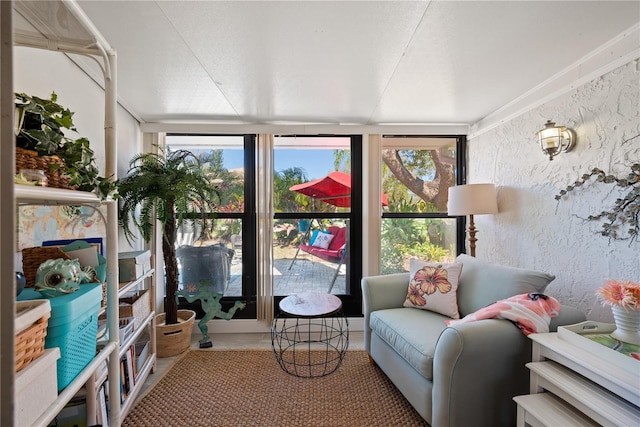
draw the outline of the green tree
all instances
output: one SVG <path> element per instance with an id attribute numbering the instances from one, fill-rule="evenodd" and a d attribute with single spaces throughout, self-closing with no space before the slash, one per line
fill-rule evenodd
<path id="1" fill-rule="evenodd" d="M 220 207 L 226 207 L 231 206 L 238 207 L 243 205 L 244 201 L 244 175 L 235 171 L 231 171 L 224 167 L 224 157 L 223 150 L 215 149 L 217 150 L 208 150 L 201 153 L 197 156 L 202 168 L 204 174 L 212 185 L 218 188 L 220 193 Z"/>
<path id="2" fill-rule="evenodd" d="M 351 150 L 343 149 L 334 150 L 334 164 L 335 170 L 347 173 L 351 173 Z"/>
<path id="3" fill-rule="evenodd" d="M 448 187 L 455 185 L 455 163 L 453 159 L 442 155 L 439 150 L 402 150 L 390 149 L 382 151 L 382 159 L 385 167 L 383 171 L 383 190 L 387 196 L 397 201 L 404 200 L 411 203 L 415 202 L 412 198 L 410 192 L 426 203 L 414 205 L 421 209 L 417 212 L 440 211 L 447 211 Z M 334 167 L 338 170 L 350 173 L 350 163 L 351 150 L 334 150 Z M 391 175 L 395 177 L 398 181 L 387 179 Z"/>
<path id="4" fill-rule="evenodd" d="M 310 198 L 299 193 L 290 190 L 291 186 L 308 181 L 307 175 L 304 169 L 298 167 L 294 167 L 274 172 L 274 208 L 276 212 L 298 212 L 310 204 Z"/>
<path id="5" fill-rule="evenodd" d="M 455 164 L 449 158 L 445 158 L 438 150 L 399 150 L 390 149 L 382 151 L 382 160 L 392 174 L 409 190 L 421 199 L 435 206 L 438 211 L 447 211 L 448 187 L 455 185 Z M 420 177 L 432 178 L 426 180 Z"/>

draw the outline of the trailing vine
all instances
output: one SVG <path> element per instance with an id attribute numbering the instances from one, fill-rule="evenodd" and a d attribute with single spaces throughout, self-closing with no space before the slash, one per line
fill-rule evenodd
<path id="1" fill-rule="evenodd" d="M 630 245 L 640 237 L 640 163 L 635 163 L 630 166 L 630 173 L 625 176 L 619 177 L 606 173 L 601 169 L 595 168 L 558 193 L 555 198 L 558 202 L 570 192 L 583 185 L 588 181 L 592 179 L 605 184 L 614 184 L 620 187 L 623 197 L 617 198 L 613 206 L 608 210 L 604 210 L 598 214 L 590 215 L 585 219 L 589 221 L 604 221 L 600 234 L 614 240 L 630 240 Z"/>

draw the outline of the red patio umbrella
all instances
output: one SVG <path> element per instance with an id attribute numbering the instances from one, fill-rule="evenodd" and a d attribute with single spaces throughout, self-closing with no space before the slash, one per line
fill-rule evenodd
<path id="1" fill-rule="evenodd" d="M 335 171 L 324 177 L 304 183 L 295 185 L 289 188 L 291 191 L 295 191 L 305 195 L 332 205 L 338 207 L 349 207 L 351 195 L 351 175 L 343 172 Z M 382 205 L 387 207 L 388 203 L 386 195 L 382 194 L 381 199 Z"/>

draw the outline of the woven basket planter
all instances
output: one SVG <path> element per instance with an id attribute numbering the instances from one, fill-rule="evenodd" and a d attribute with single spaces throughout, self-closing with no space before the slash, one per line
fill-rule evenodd
<path id="1" fill-rule="evenodd" d="M 38 156 L 37 151 L 27 150 L 16 146 L 15 153 L 15 173 L 18 174 L 21 169 L 30 169 L 43 170 L 47 179 L 47 186 L 55 188 L 68 189 L 75 189 L 69 186 L 70 179 L 65 174 L 66 170 L 66 166 L 63 160 L 57 156 Z"/>
<path id="2" fill-rule="evenodd" d="M 156 336 L 157 356 L 161 358 L 174 356 L 182 353 L 190 347 L 191 341 L 191 337 L 196 313 L 191 310 L 178 310 L 178 324 L 165 325 L 165 313 L 157 315 L 155 319 L 156 323 Z"/>

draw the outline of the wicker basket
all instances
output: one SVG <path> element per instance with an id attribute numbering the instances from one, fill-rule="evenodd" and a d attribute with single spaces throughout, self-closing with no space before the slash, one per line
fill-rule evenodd
<path id="1" fill-rule="evenodd" d="M 38 156 L 36 151 L 29 150 L 18 147 L 15 148 L 15 173 L 18 174 L 21 169 L 36 169 L 43 170 L 47 178 L 47 186 L 56 188 L 69 189 L 75 189 L 69 185 L 70 178 L 65 175 L 66 170 L 66 166 L 63 160 L 57 156 Z"/>
<path id="2" fill-rule="evenodd" d="M 150 293 L 147 289 L 131 292 L 120 298 L 119 315 L 121 318 L 130 317 L 134 317 L 134 327 L 136 330 L 143 326 L 143 322 L 149 315 L 151 311 L 151 302 Z"/>
<path id="3" fill-rule="evenodd" d="M 22 258 L 23 270 L 26 280 L 26 287 L 33 287 L 35 284 L 36 274 L 39 267 L 42 263 L 50 259 L 55 259 L 62 258 L 67 260 L 72 259 L 58 247 L 33 247 L 31 248 L 24 248 L 22 251 Z"/>
<path id="4" fill-rule="evenodd" d="M 162 358 L 174 356 L 180 354 L 189 349 L 191 342 L 191 335 L 195 318 L 195 312 L 190 310 L 178 310 L 178 324 L 165 325 L 165 313 L 157 315 L 155 319 L 156 323 L 156 335 L 157 357 Z"/>
<path id="5" fill-rule="evenodd" d="M 34 360 L 44 354 L 44 345 L 47 332 L 48 320 L 50 317 L 50 304 L 48 300 L 35 300 L 31 301 L 20 301 L 16 303 L 17 314 L 15 328 L 15 371 L 18 372 L 23 369 Z"/>

